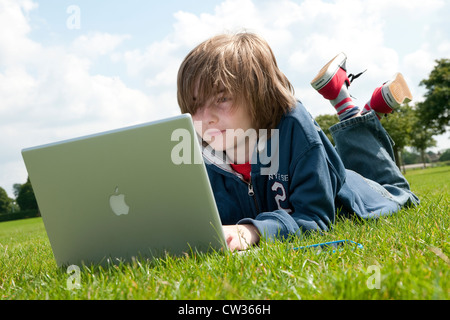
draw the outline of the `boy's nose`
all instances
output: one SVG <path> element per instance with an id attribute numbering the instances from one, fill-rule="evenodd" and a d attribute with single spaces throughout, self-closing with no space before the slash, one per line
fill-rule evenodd
<path id="1" fill-rule="evenodd" d="M 217 122 L 218 120 L 218 118 L 215 112 L 213 107 L 207 107 L 205 111 L 205 120 L 208 124 L 212 124 Z"/>
<path id="2" fill-rule="evenodd" d="M 205 124 L 209 124 L 208 125 L 216 123 L 218 120 L 218 118 L 213 106 L 203 106 L 202 108 L 198 109 L 194 117 L 193 118 L 201 121 Z"/>

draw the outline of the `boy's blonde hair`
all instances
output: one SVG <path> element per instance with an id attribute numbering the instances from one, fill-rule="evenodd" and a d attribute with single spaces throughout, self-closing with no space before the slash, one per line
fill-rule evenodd
<path id="1" fill-rule="evenodd" d="M 274 129 L 281 119 L 282 115 L 292 109 L 295 105 L 296 101 L 293 87 L 286 77 L 279 69 L 274 55 L 267 42 L 256 34 L 248 33 L 238 33 L 236 34 L 224 34 L 213 37 L 203 42 L 191 51 L 180 66 L 177 84 L 178 89 L 177 98 L 182 113 L 195 114 L 198 108 L 202 107 L 208 100 L 216 96 L 223 91 L 232 96 L 234 104 L 249 108 L 255 129 Z"/>

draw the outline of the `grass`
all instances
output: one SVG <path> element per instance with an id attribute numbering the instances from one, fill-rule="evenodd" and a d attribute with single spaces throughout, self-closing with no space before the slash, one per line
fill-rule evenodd
<path id="1" fill-rule="evenodd" d="M 79 273 L 68 274 L 66 269 L 56 267 L 42 221 L 38 218 L 0 223 L 0 299 L 160 299 L 164 300 L 181 299 L 284 299 L 392 299 L 449 300 L 450 261 L 448 257 L 450 252 L 449 235 L 449 196 L 450 166 L 408 172 L 407 176 L 412 188 L 423 202 L 419 207 L 406 209 L 393 216 L 375 221 L 362 221 L 340 218 L 333 230 L 323 234 L 317 233 L 303 239 L 294 239 L 272 243 L 262 242 L 258 250 L 252 249 L 244 255 L 225 253 L 200 254 L 175 258 L 170 256 L 154 261 L 141 261 L 104 267 L 98 266 L 82 267 Z M 363 250 L 347 246 L 338 252 L 326 251 L 319 254 L 314 250 L 298 251 L 291 247 L 349 238 L 364 245 Z M 79 288 L 69 289 L 75 283 L 73 279 L 78 280 Z"/>

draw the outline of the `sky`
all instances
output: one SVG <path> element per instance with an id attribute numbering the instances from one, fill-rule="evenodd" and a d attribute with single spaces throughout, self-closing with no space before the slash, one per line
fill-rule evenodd
<path id="1" fill-rule="evenodd" d="M 179 65 L 191 49 L 204 40 L 219 33 L 246 31 L 254 32 L 264 37 L 273 49 L 280 68 L 293 84 L 297 96 L 313 116 L 333 113 L 333 107 L 311 87 L 310 83 L 322 66 L 340 52 L 346 52 L 348 73 L 367 72 L 351 84 L 350 91 L 357 105 L 364 106 L 375 88 L 391 78 L 397 72 L 402 72 L 411 89 L 415 102 L 422 101 L 426 89 L 418 83 L 428 77 L 437 59 L 450 57 L 450 1 L 446 0 L 225 0 L 169 0 L 163 1 L 119 0 L 0 0 L 0 185 L 13 198 L 13 184 L 26 182 L 28 176 L 21 154 L 21 149 L 157 120 L 179 114 L 176 96 L 176 78 Z M 433 151 L 450 148 L 449 132 L 436 138 L 438 145 Z"/>

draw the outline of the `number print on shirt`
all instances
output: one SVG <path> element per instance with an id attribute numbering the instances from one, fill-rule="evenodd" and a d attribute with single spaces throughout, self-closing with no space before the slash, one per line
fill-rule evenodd
<path id="1" fill-rule="evenodd" d="M 281 202 L 286 201 L 287 198 L 286 193 L 284 186 L 280 183 L 279 182 L 275 182 L 273 183 L 271 190 L 277 192 L 277 195 L 275 196 L 275 200 L 279 209 L 286 211 L 287 213 L 291 213 L 293 211 L 292 210 L 288 208 L 284 208 L 281 206 Z M 277 191 L 280 190 L 281 190 L 281 194 Z"/>

